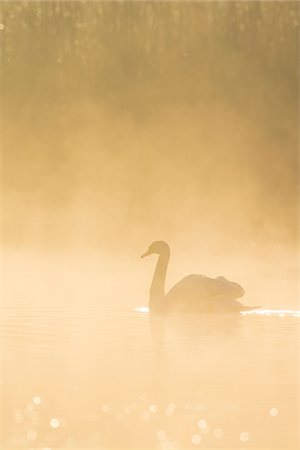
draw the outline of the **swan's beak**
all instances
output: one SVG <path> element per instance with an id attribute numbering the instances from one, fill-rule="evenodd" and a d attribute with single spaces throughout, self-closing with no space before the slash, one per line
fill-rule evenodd
<path id="1" fill-rule="evenodd" d="M 152 253 L 149 248 L 142 256 L 141 254 L 141 258 L 143 258 L 147 256 L 152 254 Z"/>

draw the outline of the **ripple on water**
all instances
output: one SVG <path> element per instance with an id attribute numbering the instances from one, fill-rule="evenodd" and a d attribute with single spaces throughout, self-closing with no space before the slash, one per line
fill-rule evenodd
<path id="1" fill-rule="evenodd" d="M 250 316 L 248 315 L 257 316 L 263 316 L 284 317 L 300 317 L 300 312 L 299 310 L 287 309 L 256 309 L 258 310 L 244 311 L 240 313 L 244 316 Z"/>

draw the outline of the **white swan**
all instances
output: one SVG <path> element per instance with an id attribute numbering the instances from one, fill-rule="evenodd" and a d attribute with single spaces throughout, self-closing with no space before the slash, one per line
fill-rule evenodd
<path id="1" fill-rule="evenodd" d="M 199 313 L 214 312 L 237 312 L 259 308 L 257 307 L 246 307 L 236 300 L 244 295 L 244 289 L 238 284 L 230 281 L 223 277 L 211 278 L 201 275 L 190 275 L 184 278 L 178 283 L 165 295 L 165 281 L 167 269 L 170 257 L 170 247 L 165 241 L 156 241 L 151 244 L 146 252 L 140 258 L 153 254 L 158 254 L 159 256 L 150 290 L 149 308 L 151 311 L 164 312 L 176 311 L 179 312 L 195 312 Z"/>

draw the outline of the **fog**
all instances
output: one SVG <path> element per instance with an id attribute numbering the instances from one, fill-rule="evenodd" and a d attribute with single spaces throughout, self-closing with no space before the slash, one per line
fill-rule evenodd
<path id="1" fill-rule="evenodd" d="M 298 40 L 299 26 L 299 5 L 295 2 L 85 2 L 14 1 L 1 3 L 2 88 L 2 239 L 4 274 L 4 301 L 25 301 L 26 294 L 37 303 L 49 301 L 82 302 L 87 293 L 96 302 L 108 295 L 124 305 L 146 304 L 154 260 L 140 262 L 139 257 L 152 241 L 163 238 L 171 245 L 172 255 L 167 281 L 169 286 L 188 273 L 228 276 L 245 286 L 248 303 L 285 307 L 296 307 L 297 187 L 297 152 L 299 132 Z"/>

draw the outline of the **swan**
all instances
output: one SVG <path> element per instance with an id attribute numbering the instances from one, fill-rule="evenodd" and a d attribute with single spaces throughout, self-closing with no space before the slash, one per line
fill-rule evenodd
<path id="1" fill-rule="evenodd" d="M 250 310 L 260 308 L 258 307 L 245 306 L 236 300 L 244 295 L 245 291 L 239 284 L 232 282 L 221 276 L 216 278 L 212 278 L 201 275 L 192 274 L 184 278 L 179 282 L 173 286 L 169 292 L 165 294 L 165 282 L 167 269 L 170 258 L 170 247 L 165 241 L 156 241 L 151 244 L 146 252 L 140 258 L 155 254 L 159 255 L 150 290 L 149 307 L 150 311 L 163 312 L 195 312 L 199 313 L 220 312 L 237 312 Z"/>

